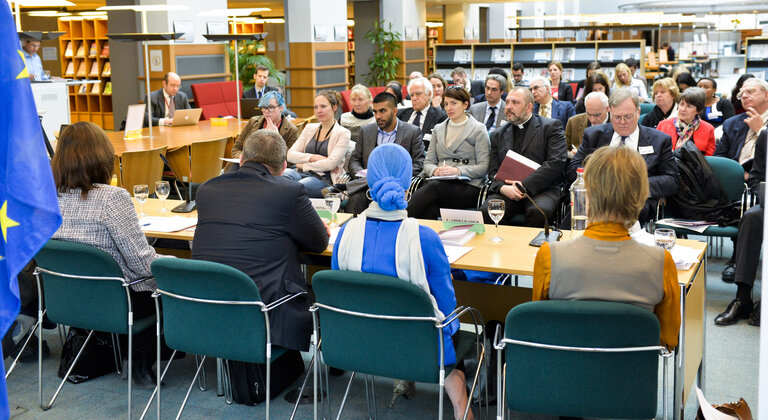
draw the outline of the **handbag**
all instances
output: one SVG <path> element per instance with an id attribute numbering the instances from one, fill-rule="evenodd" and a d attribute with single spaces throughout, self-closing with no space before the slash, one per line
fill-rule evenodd
<path id="1" fill-rule="evenodd" d="M 103 375 L 107 373 L 116 371 L 114 351 L 110 334 L 101 332 L 95 332 L 67 379 L 69 383 L 78 384 Z M 63 378 L 78 353 L 82 348 L 88 334 L 85 329 L 71 327 L 62 350 L 58 374 L 59 378 Z"/>
<path id="2" fill-rule="evenodd" d="M 266 400 L 266 365 L 228 360 L 227 363 L 229 367 L 229 373 L 232 396 L 235 403 L 253 406 Z M 295 350 L 288 350 L 276 359 L 271 361 L 271 367 L 270 400 L 278 395 L 303 374 L 305 369 L 303 360 L 299 351 Z"/>
<path id="3" fill-rule="evenodd" d="M 737 402 L 733 402 L 719 405 L 713 404 L 713 407 L 718 411 L 741 420 L 752 420 L 752 413 L 746 401 L 742 398 Z M 710 420 L 705 418 L 702 412 L 701 408 L 699 408 L 697 413 L 696 420 Z"/>

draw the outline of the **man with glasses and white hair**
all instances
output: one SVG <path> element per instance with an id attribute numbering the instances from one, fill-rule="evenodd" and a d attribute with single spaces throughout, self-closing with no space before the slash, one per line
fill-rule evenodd
<path id="1" fill-rule="evenodd" d="M 424 142 L 425 149 L 428 147 L 432 131 L 435 125 L 447 119 L 447 114 L 440 109 L 431 106 L 432 94 L 433 90 L 431 82 L 427 78 L 421 77 L 411 80 L 408 84 L 407 89 L 410 95 L 412 107 L 400 109 L 397 113 L 397 118 L 401 120 L 417 126 L 421 129 L 422 139 Z"/>
<path id="2" fill-rule="evenodd" d="M 586 112 L 578 114 L 568 120 L 565 130 L 565 134 L 567 142 L 568 157 L 572 159 L 582 141 L 583 134 L 585 129 L 591 126 L 603 124 L 610 122 L 610 115 L 609 100 L 605 93 L 593 91 L 589 93 L 584 100 Z"/>
<path id="3" fill-rule="evenodd" d="M 490 132 L 501 126 L 502 123 L 505 119 L 504 105 L 502 102 L 502 95 L 506 92 L 507 84 L 507 79 L 501 75 L 495 74 L 489 74 L 486 79 L 485 86 L 485 101 L 476 103 L 469 108 L 469 112 L 476 120 L 485 124 L 488 131 Z"/>
<path id="4" fill-rule="evenodd" d="M 533 112 L 543 117 L 557 119 L 561 121 L 564 128 L 566 126 L 568 119 L 575 115 L 575 110 L 572 104 L 567 101 L 560 101 L 552 97 L 550 87 L 551 85 L 549 80 L 541 76 L 537 76 L 530 82 L 530 89 L 533 94 L 535 102 Z"/>
<path id="5" fill-rule="evenodd" d="M 584 166 L 584 159 L 597 149 L 604 146 L 618 147 L 622 146 L 637 150 L 645 160 L 648 172 L 650 196 L 647 200 L 639 218 L 640 223 L 650 220 L 654 214 L 659 199 L 675 194 L 678 189 L 678 170 L 672 151 L 670 136 L 655 129 L 649 128 L 638 124 L 640 109 L 638 96 L 625 87 L 611 93 L 609 100 L 611 123 L 598 125 L 585 129 L 580 147 L 568 167 L 567 174 L 571 184 L 576 178 L 576 170 Z"/>

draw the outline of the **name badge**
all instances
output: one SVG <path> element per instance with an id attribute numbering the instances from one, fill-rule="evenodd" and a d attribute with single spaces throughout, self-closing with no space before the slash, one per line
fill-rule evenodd
<path id="1" fill-rule="evenodd" d="M 639 146 L 638 151 L 641 155 L 644 155 L 653 154 L 654 152 L 653 146 Z"/>
<path id="2" fill-rule="evenodd" d="M 707 118 L 711 120 L 712 119 L 716 119 L 722 116 L 723 114 L 720 112 L 716 110 L 713 110 L 713 111 L 707 114 Z"/>

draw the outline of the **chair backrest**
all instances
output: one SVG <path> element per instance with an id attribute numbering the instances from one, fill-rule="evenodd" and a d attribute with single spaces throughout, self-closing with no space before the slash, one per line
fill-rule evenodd
<path id="1" fill-rule="evenodd" d="M 507 344 L 505 348 L 506 372 L 506 402 L 510 409 L 531 413 L 566 416 L 610 418 L 653 418 L 656 414 L 658 390 L 658 353 L 653 351 L 621 353 L 603 353 L 554 350 Z M 659 346 L 660 340 L 659 322 L 653 313 L 633 305 L 613 302 L 573 301 L 560 300 L 528 302 L 514 307 L 506 317 L 505 338 L 543 344 L 578 347 L 604 348 Z"/>
<path id="2" fill-rule="evenodd" d="M 222 81 L 220 82 L 212 82 L 191 84 L 191 88 L 194 98 L 196 106 L 202 109 L 201 119 L 203 120 L 221 116 L 233 115 L 237 115 L 237 104 L 242 94 L 242 81 L 238 81 L 238 90 L 236 95 L 235 90 L 235 81 Z"/>
<path id="3" fill-rule="evenodd" d="M 57 273 L 73 276 L 100 277 L 113 279 L 87 279 L 64 277 L 58 275 L 42 273 L 45 306 L 49 319 L 55 323 L 100 331 L 124 334 L 128 333 L 128 298 L 122 281 L 123 275 L 122 270 L 113 257 L 101 250 L 92 246 L 80 243 L 57 240 L 49 240 L 34 258 L 39 268 Z"/>
<path id="4" fill-rule="evenodd" d="M 229 137 L 226 137 L 218 139 L 193 142 L 190 149 L 191 167 L 191 182 L 202 183 L 214 177 L 220 175 L 223 161 L 220 159 L 224 157 Z"/>
<path id="5" fill-rule="evenodd" d="M 433 321 L 411 321 L 371 318 L 342 313 L 320 307 L 318 310 L 321 330 L 321 346 L 324 360 L 328 365 L 341 369 L 363 373 L 414 381 L 436 383 L 439 377 L 439 347 L 438 332 Z M 348 311 L 377 315 L 416 317 L 434 317 L 434 310 L 427 294 L 418 287 L 406 281 L 393 277 L 368 273 L 346 271 L 326 270 L 313 275 L 312 284 L 317 303 Z"/>
<path id="6" fill-rule="evenodd" d="M 650 113 L 653 109 L 655 105 L 652 103 L 641 103 L 640 106 L 641 116 Z"/>
<path id="7" fill-rule="evenodd" d="M 148 185 L 150 194 L 154 193 L 155 182 L 162 179 L 162 173 L 164 164 L 159 155 L 167 152 L 167 146 L 148 150 L 138 151 L 124 152 L 121 157 L 122 178 L 122 186 L 132 194 L 134 185 L 144 184 Z"/>
<path id="8" fill-rule="evenodd" d="M 267 336 L 264 315 L 259 305 L 252 305 L 196 302 L 169 295 L 164 292 L 188 298 L 227 302 L 262 302 L 259 290 L 251 278 L 237 269 L 214 262 L 183 259 L 161 258 L 152 262 L 152 271 L 157 283 L 161 298 L 163 311 L 162 318 L 166 341 L 169 347 L 186 352 L 231 360 L 254 363 L 266 363 L 265 347 Z"/>
<path id="9" fill-rule="evenodd" d="M 341 98 L 342 98 L 341 103 L 343 112 L 350 112 L 352 108 L 351 101 L 351 90 L 345 90 L 340 92 Z"/>
<path id="10" fill-rule="evenodd" d="M 736 201 L 740 200 L 744 189 L 744 169 L 738 162 L 730 158 L 711 156 L 704 157 L 717 177 L 720 184 L 730 201 Z"/>

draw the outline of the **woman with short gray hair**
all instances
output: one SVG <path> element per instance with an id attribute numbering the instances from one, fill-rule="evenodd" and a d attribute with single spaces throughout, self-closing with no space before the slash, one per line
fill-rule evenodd
<path id="1" fill-rule="evenodd" d="M 713 155 L 716 145 L 713 126 L 700 118 L 699 114 L 704 110 L 706 102 L 705 92 L 702 88 L 694 87 L 690 87 L 680 94 L 678 108 L 678 113 L 676 117 L 670 118 L 662 121 L 658 124 L 657 129 L 672 136 L 672 150 L 682 146 L 687 141 L 692 140 L 698 149 L 707 156 Z"/>

